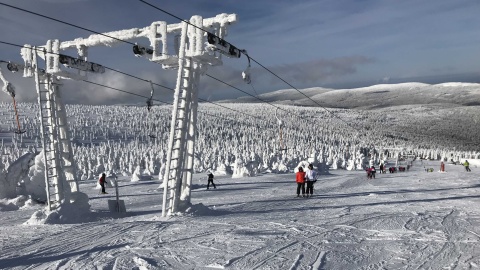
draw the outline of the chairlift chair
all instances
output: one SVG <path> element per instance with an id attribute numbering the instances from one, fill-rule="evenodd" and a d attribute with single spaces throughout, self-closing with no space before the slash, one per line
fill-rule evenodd
<path id="1" fill-rule="evenodd" d="M 18 113 L 16 105 L 16 102 L 14 96 L 12 96 L 13 100 L 15 114 L 17 126 L 17 130 L 14 132 L 17 134 L 22 134 L 26 132 L 26 130 L 22 130 L 20 125 Z"/>
<path id="2" fill-rule="evenodd" d="M 2 89 L 4 92 L 9 93 L 13 100 L 13 105 L 17 127 L 17 130 L 14 132 L 17 134 L 22 134 L 26 132 L 25 130 L 22 130 L 20 125 L 18 112 L 16 104 L 15 95 L 15 87 L 3 77 L 3 75 L 1 69 L 0 70 L 0 79 L 3 83 L 4 85 Z M 9 62 L 5 62 L 10 66 L 12 64 Z M 2 61 L 0 62 L 4 62 L 6 61 Z"/>
<path id="3" fill-rule="evenodd" d="M 148 98 L 146 102 L 147 106 L 147 119 L 146 117 L 147 124 L 147 128 L 149 128 L 149 132 L 148 136 L 152 139 L 156 139 L 157 138 L 156 135 L 154 135 L 151 129 L 152 125 L 149 120 L 151 117 L 150 118 L 151 112 L 150 114 L 151 109 L 153 106 L 153 99 L 154 89 L 153 84 L 150 80 L 151 92 L 151 94 L 149 98 Z M 150 124 L 150 129 L 149 127 Z"/>
<path id="4" fill-rule="evenodd" d="M 242 72 L 242 78 L 247 84 L 251 84 L 251 74 L 250 76 L 251 61 L 249 56 L 246 50 L 241 50 L 242 53 L 247 57 L 248 61 L 248 65 L 246 69 Z"/>

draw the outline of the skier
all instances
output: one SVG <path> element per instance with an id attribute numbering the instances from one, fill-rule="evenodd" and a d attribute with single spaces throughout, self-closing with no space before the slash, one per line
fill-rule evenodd
<path id="1" fill-rule="evenodd" d="M 379 173 L 382 174 L 383 172 L 384 167 L 383 163 L 381 163 L 379 169 L 380 169 Z"/>
<path id="2" fill-rule="evenodd" d="M 465 168 L 467 172 L 471 172 L 470 168 L 469 167 L 469 163 L 467 159 L 464 164 Z"/>
<path id="3" fill-rule="evenodd" d="M 300 188 L 302 191 L 302 196 L 305 197 L 305 172 L 303 171 L 303 167 L 299 166 L 298 171 L 296 174 L 297 192 L 297 197 L 300 197 Z"/>
<path id="4" fill-rule="evenodd" d="M 366 171 L 367 173 L 367 179 L 371 179 L 372 178 L 371 169 L 370 167 L 367 167 Z"/>
<path id="5" fill-rule="evenodd" d="M 216 186 L 213 181 L 214 177 L 213 173 L 210 172 L 208 175 L 208 177 L 207 190 L 209 189 L 210 183 L 213 185 L 214 189 L 216 189 Z"/>
<path id="6" fill-rule="evenodd" d="M 443 161 L 442 160 L 440 167 L 440 172 L 445 172 L 445 165 Z"/>
<path id="7" fill-rule="evenodd" d="M 99 180 L 99 183 L 101 187 L 101 194 L 107 194 L 107 192 L 105 192 L 106 175 L 105 173 L 104 173 L 103 172 Z"/>
<path id="8" fill-rule="evenodd" d="M 317 180 L 317 173 L 313 168 L 313 164 L 309 164 L 308 167 L 309 170 L 306 173 L 306 182 L 307 186 L 306 191 L 306 197 L 308 198 L 310 194 L 310 198 L 311 197 L 313 196 L 313 192 L 314 184 Z"/>
<path id="9" fill-rule="evenodd" d="M 370 178 L 371 178 L 375 179 L 375 176 L 376 170 L 374 166 L 371 166 L 370 171 Z"/>

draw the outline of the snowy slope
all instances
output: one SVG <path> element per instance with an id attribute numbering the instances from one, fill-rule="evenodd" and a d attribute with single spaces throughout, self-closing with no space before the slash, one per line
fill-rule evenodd
<path id="1" fill-rule="evenodd" d="M 81 189 L 89 195 L 93 213 L 84 223 L 64 225 L 22 225 L 39 206 L 27 206 L 15 211 L 2 210 L 0 221 L 0 238 L 2 249 L 0 264 L 1 269 L 475 269 L 480 267 L 480 208 L 471 206 L 480 203 L 480 168 L 473 167 L 471 173 L 466 173 L 462 167 L 447 164 L 445 173 L 438 173 L 439 162 L 416 161 L 410 172 L 380 175 L 375 180 L 366 180 L 364 171 L 331 171 L 330 175 L 323 175 L 315 186 L 315 197 L 306 199 L 295 197 L 295 186 L 293 174 L 279 175 L 267 174 L 252 178 L 216 178 L 217 190 L 205 190 L 206 174 L 196 175 L 192 198 L 194 206 L 189 214 L 166 218 L 160 218 L 162 192 L 157 190 L 159 183 L 155 181 L 129 182 L 124 180 L 120 182 L 121 199 L 125 200 L 128 214 L 124 216 L 108 213 L 107 200 L 113 199 L 112 189 L 108 195 L 99 195 L 93 182 L 81 184 Z M 423 168 L 434 167 L 435 173 L 426 173 Z"/>
<path id="2" fill-rule="evenodd" d="M 301 92 L 315 101 L 325 107 L 346 108 L 375 108 L 404 105 L 421 104 L 433 104 L 437 103 L 462 105 L 467 106 L 480 105 L 480 84 L 472 83 L 457 83 L 453 82 L 433 85 L 420 83 L 383 84 L 360 88 L 350 89 L 340 89 L 336 90 L 332 89 L 318 88 L 300 89 Z M 319 106 L 294 89 L 287 89 L 259 95 L 259 97 L 268 101 L 277 103 L 310 106 Z M 251 97 L 243 97 L 236 100 L 231 100 L 231 102 L 259 102 Z"/>

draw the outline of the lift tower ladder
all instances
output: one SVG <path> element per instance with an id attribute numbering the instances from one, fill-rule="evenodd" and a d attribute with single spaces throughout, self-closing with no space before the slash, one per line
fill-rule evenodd
<path id="1" fill-rule="evenodd" d="M 177 79 L 177 83 L 174 95 L 174 100 L 172 112 L 171 127 L 169 141 L 169 151 L 167 152 L 166 171 L 164 175 L 164 188 L 162 213 L 170 214 L 175 211 L 180 199 L 182 186 L 182 181 L 185 164 L 186 137 L 187 133 L 186 130 L 189 119 L 190 104 L 191 104 L 190 96 L 192 75 L 192 61 L 185 56 L 185 49 L 179 51 L 179 72 L 180 76 Z M 181 44 L 185 44 L 186 35 L 186 31 L 182 31 L 181 40 Z M 183 27 L 186 28 L 188 24 L 184 23 Z"/>
<path id="2" fill-rule="evenodd" d="M 49 75 L 45 75 L 40 77 L 39 73 L 37 52 L 34 48 L 33 67 L 35 80 L 39 107 L 40 111 L 40 125 L 44 158 L 45 174 L 45 182 L 46 188 L 48 209 L 51 210 L 54 204 L 60 203 L 63 198 L 63 188 L 59 186 L 63 182 L 59 181 L 60 173 L 60 165 L 56 156 L 58 144 L 58 137 L 56 121 L 56 117 L 54 97 L 51 85 L 50 84 Z"/>

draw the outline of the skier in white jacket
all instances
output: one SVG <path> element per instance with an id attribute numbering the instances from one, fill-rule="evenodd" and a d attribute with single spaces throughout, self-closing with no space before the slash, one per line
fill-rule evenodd
<path id="1" fill-rule="evenodd" d="M 318 173 L 313 168 L 313 164 L 309 164 L 308 169 L 306 173 L 306 183 L 307 187 L 306 192 L 306 196 L 308 199 L 309 195 L 311 198 L 313 195 L 313 190 L 314 184 L 317 180 Z"/>

